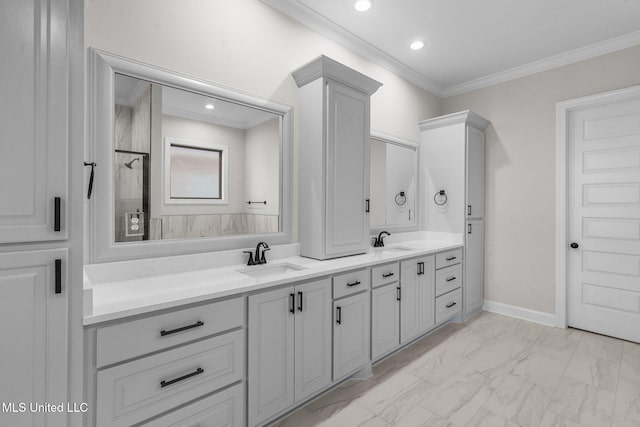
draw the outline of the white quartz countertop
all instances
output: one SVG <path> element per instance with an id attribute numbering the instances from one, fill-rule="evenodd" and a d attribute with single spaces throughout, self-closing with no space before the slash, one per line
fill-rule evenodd
<path id="1" fill-rule="evenodd" d="M 265 268 L 264 266 L 248 267 L 244 265 L 239 265 L 197 270 L 172 274 L 153 275 L 92 285 L 84 291 L 92 292 L 92 297 L 88 303 L 92 307 L 86 307 L 83 323 L 86 326 L 193 303 L 244 294 L 294 282 L 317 278 L 359 268 L 363 268 L 461 247 L 460 242 L 431 240 L 413 240 L 391 245 L 385 248 L 376 248 L 365 254 L 322 261 L 297 256 L 277 259 L 269 262 L 266 267 L 282 264 L 291 264 L 302 269 L 279 274 L 269 274 L 258 278 L 245 275 L 241 270 Z"/>

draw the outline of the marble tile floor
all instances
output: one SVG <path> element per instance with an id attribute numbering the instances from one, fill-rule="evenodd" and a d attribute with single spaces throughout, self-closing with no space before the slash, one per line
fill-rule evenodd
<path id="1" fill-rule="evenodd" d="M 480 426 L 493 427 L 587 427 L 591 426 L 640 427 L 640 345 L 574 329 L 563 330 L 490 313 L 484 312 L 464 323 L 448 325 L 374 366 L 374 376 L 366 381 L 350 380 L 276 423 L 271 427 L 304 427 L 319 426 L 353 427 L 357 426 L 444 427 Z"/>

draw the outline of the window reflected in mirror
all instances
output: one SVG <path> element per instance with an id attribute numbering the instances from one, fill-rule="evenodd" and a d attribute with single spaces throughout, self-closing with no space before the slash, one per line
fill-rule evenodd
<path id="1" fill-rule="evenodd" d="M 370 140 L 370 227 L 376 227 L 394 225 L 410 225 L 416 223 L 415 213 L 417 174 L 417 153 L 415 147 L 404 145 L 394 141 L 372 136 Z"/>
<path id="2" fill-rule="evenodd" d="M 158 84 L 117 73 L 115 77 L 114 143 L 114 198 L 115 242 L 211 237 L 281 232 L 280 213 L 282 115 L 233 102 Z"/>

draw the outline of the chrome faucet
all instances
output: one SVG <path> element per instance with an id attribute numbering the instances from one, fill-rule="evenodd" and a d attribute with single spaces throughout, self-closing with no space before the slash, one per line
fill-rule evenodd
<path id="1" fill-rule="evenodd" d="M 384 237 L 387 236 L 391 235 L 391 234 L 385 231 L 383 231 L 379 233 L 378 237 L 374 239 L 374 243 L 373 246 L 376 247 L 384 247 Z"/>
<path id="2" fill-rule="evenodd" d="M 243 253 L 249 254 L 249 258 L 247 264 L 249 266 L 265 264 L 267 263 L 265 256 L 266 251 L 270 250 L 269 245 L 265 242 L 259 242 L 256 247 L 255 255 L 250 251 L 243 251 Z M 260 252 L 261 247 L 264 249 Z"/>

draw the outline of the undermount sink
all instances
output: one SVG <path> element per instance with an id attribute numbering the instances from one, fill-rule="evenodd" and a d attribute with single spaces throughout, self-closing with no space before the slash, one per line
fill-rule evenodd
<path id="1" fill-rule="evenodd" d="M 239 271 L 240 273 L 256 278 L 261 278 L 275 276 L 290 273 L 302 270 L 306 268 L 304 267 L 288 263 L 282 263 L 280 264 L 266 265 L 250 267 Z"/>
<path id="2" fill-rule="evenodd" d="M 414 249 L 409 247 L 396 246 L 394 247 L 384 247 L 382 248 L 382 252 L 394 253 L 410 251 Z"/>

